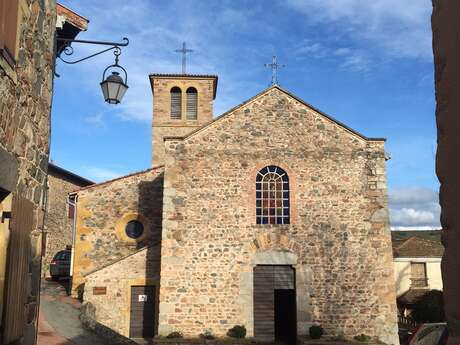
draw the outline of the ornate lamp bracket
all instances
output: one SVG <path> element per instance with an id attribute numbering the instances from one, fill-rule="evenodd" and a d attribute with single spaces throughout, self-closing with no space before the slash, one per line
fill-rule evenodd
<path id="1" fill-rule="evenodd" d="M 124 37 L 121 42 L 96 41 L 88 40 L 82 40 L 61 38 L 57 38 L 57 41 L 62 45 L 57 52 L 56 56 L 63 62 L 67 64 L 76 64 L 109 51 L 113 50 L 116 60 L 116 66 L 122 67 L 118 65 L 118 57 L 121 53 L 121 47 L 126 47 L 129 43 L 128 38 Z M 87 44 L 97 45 L 110 46 L 110 47 L 97 52 L 88 56 L 75 60 L 68 60 L 62 57 L 64 56 L 70 56 L 74 54 L 74 50 L 71 45 L 72 43 Z M 58 78 L 60 74 L 55 73 Z"/>

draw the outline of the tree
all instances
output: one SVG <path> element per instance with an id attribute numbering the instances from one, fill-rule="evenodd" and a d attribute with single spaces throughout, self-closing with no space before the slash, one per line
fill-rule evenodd
<path id="1" fill-rule="evenodd" d="M 414 320 L 419 323 L 422 322 L 445 322 L 445 317 L 444 310 L 443 295 L 442 291 L 436 290 L 431 290 L 418 299 L 418 300 L 414 306 L 413 311 L 411 315 Z"/>

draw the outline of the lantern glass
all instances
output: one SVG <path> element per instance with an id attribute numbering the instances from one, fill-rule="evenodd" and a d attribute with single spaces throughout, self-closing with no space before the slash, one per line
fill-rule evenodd
<path id="1" fill-rule="evenodd" d="M 121 77 L 120 77 L 118 72 L 112 72 L 112 74 L 108 76 L 105 80 L 100 83 L 102 91 L 105 101 L 111 104 L 119 104 L 129 86 L 126 85 Z"/>

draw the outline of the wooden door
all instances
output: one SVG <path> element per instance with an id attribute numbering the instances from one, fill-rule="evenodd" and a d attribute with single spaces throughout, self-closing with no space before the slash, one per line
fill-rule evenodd
<path id="1" fill-rule="evenodd" d="M 155 286 L 131 286 L 131 301 L 130 324 L 130 338 L 153 338 L 155 331 Z"/>
<path id="2" fill-rule="evenodd" d="M 254 336 L 258 341 L 267 342 L 273 342 L 275 339 L 275 331 L 276 327 L 275 320 L 275 290 L 290 290 L 295 300 L 295 271 L 291 266 L 281 265 L 259 265 L 254 268 Z M 292 326 L 295 330 L 295 308 L 290 311 L 294 314 L 289 316 L 289 319 L 294 320 Z"/>
<path id="3" fill-rule="evenodd" d="M 8 249 L 6 268 L 5 296 L 4 301 L 2 330 L 3 328 L 3 343 L 7 344 L 21 338 L 26 324 L 29 305 L 28 301 L 30 280 L 29 265 L 31 257 L 31 234 L 33 226 L 34 208 L 34 204 L 18 195 L 13 195 L 10 225 L 10 235 Z M 33 320 L 34 316 L 29 318 Z"/>
<path id="4" fill-rule="evenodd" d="M 274 304 L 274 275 L 273 266 L 256 266 L 254 269 L 254 336 L 258 341 L 267 342 L 273 341 L 275 336 L 274 329 L 275 331 Z"/>

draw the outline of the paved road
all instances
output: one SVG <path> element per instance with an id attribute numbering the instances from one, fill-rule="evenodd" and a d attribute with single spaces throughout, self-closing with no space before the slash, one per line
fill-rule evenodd
<path id="1" fill-rule="evenodd" d="M 79 313 L 80 303 L 76 300 L 68 296 L 66 292 L 67 285 L 66 281 L 54 282 L 43 279 L 41 289 L 40 312 L 39 320 L 38 339 L 37 345 L 109 345 L 97 335 L 83 328 L 78 317 Z"/>

